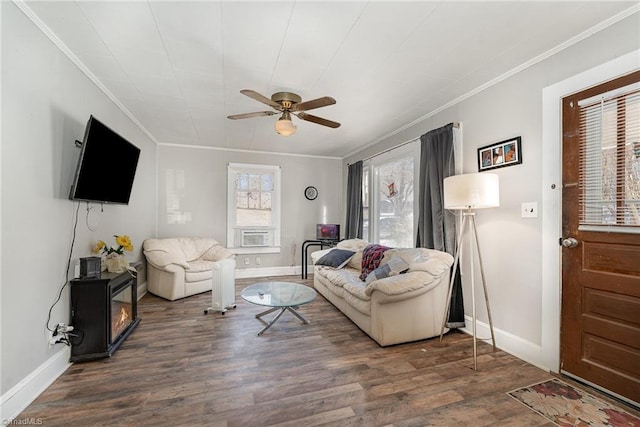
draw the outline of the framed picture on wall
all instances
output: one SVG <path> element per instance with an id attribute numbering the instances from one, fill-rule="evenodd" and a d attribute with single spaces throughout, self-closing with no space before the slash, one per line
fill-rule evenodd
<path id="1" fill-rule="evenodd" d="M 513 138 L 489 145 L 479 148 L 478 149 L 478 170 L 481 171 L 520 164 L 522 163 L 521 136 Z"/>

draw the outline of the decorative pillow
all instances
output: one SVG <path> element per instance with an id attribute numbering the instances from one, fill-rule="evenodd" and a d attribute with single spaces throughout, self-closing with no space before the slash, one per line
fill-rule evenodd
<path id="1" fill-rule="evenodd" d="M 359 271 L 361 269 L 362 261 L 362 257 L 363 253 L 361 248 L 361 250 L 356 251 L 354 255 L 348 262 L 346 266 L 347 267 L 354 269 Z"/>
<path id="2" fill-rule="evenodd" d="M 365 281 L 367 283 L 384 278 L 397 275 L 402 273 L 409 269 L 409 264 L 405 262 L 402 258 L 398 257 L 392 257 L 387 263 L 380 266 L 368 274 Z"/>
<path id="3" fill-rule="evenodd" d="M 370 244 L 364 248 L 363 252 L 361 268 L 360 280 L 365 281 L 369 273 L 379 267 L 381 261 L 386 250 L 391 248 L 382 245 L 376 244 Z"/>
<path id="4" fill-rule="evenodd" d="M 348 250 L 334 248 L 329 252 L 316 261 L 315 265 L 320 265 L 327 266 L 339 269 L 344 267 L 349 261 L 353 256 L 355 252 Z"/>
<path id="5" fill-rule="evenodd" d="M 365 247 L 370 243 L 366 241 L 361 239 L 349 239 L 339 242 L 335 247 L 342 249 L 352 250 L 356 252 L 354 256 L 350 259 L 346 267 L 352 268 L 357 270 L 361 270 L 362 260 L 362 252 Z"/>

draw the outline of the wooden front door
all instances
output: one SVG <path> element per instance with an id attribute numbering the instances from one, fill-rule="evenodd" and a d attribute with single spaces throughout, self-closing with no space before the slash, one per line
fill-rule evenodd
<path id="1" fill-rule="evenodd" d="M 640 402 L 640 124 L 640 92 L 620 98 L 620 94 L 639 89 L 640 71 L 628 75 L 570 96 L 563 99 L 563 165 L 562 242 L 561 370 L 633 401 Z M 586 112 L 590 104 L 593 109 L 591 113 Z M 596 113 L 599 103 L 601 111 Z"/>

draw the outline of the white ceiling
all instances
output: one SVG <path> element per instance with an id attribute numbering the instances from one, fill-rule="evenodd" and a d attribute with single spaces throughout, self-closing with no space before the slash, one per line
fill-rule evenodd
<path id="1" fill-rule="evenodd" d="M 363 2 L 288 2 L 88 1 L 42 2 L 28 1 L 25 6 L 62 42 L 112 95 L 134 116 L 157 142 L 324 156 L 342 157 L 386 136 L 484 84 L 562 44 L 638 3 L 607 1 L 534 2 Z M 239 93 L 240 89 L 252 89 L 268 97 L 276 91 L 290 91 L 299 94 L 304 101 L 327 95 L 336 98 L 337 104 L 310 111 L 314 115 L 343 123 L 339 129 L 332 129 L 293 118 L 299 130 L 291 137 L 278 136 L 274 130 L 275 116 L 230 121 L 226 115 L 269 110 L 266 106 Z"/>

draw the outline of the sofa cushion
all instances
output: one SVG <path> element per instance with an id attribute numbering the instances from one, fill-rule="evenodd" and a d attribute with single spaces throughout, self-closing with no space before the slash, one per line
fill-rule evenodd
<path id="1" fill-rule="evenodd" d="M 185 272 L 185 281 L 186 283 L 190 283 L 199 282 L 212 279 L 212 271 L 208 270 L 210 271 L 191 272 L 187 270 Z"/>
<path id="2" fill-rule="evenodd" d="M 347 265 L 349 267 L 360 271 L 362 260 L 362 252 L 365 247 L 369 244 L 367 241 L 360 239 L 348 239 L 342 241 L 337 244 L 337 248 L 351 250 L 355 252 L 354 256 L 350 259 Z"/>
<path id="3" fill-rule="evenodd" d="M 432 249 L 422 248 L 394 248 L 385 252 L 381 264 L 388 262 L 389 259 L 399 257 L 409 264 L 409 271 L 424 271 L 434 276 L 440 276 L 449 270 L 454 260 L 450 254 Z"/>
<path id="4" fill-rule="evenodd" d="M 185 269 L 185 282 L 197 282 L 210 279 L 212 278 L 212 271 L 214 262 L 210 261 L 192 261 L 188 263 L 190 268 Z"/>
<path id="5" fill-rule="evenodd" d="M 351 250 L 355 252 L 361 251 L 370 244 L 366 241 L 361 239 L 348 239 L 339 242 L 336 246 L 338 248 Z"/>
<path id="6" fill-rule="evenodd" d="M 358 280 L 354 282 L 344 285 L 344 292 L 343 297 L 346 303 L 361 313 L 370 316 L 371 314 L 371 295 L 366 293 L 366 286 L 362 281 Z"/>
<path id="7" fill-rule="evenodd" d="M 401 295 L 420 289 L 427 288 L 435 283 L 438 283 L 438 278 L 422 271 L 418 271 L 412 272 L 410 271 L 404 274 L 397 275 L 373 281 L 366 285 L 365 291 L 367 295 L 371 295 L 376 290 L 388 295 Z"/>
<path id="8" fill-rule="evenodd" d="M 371 299 L 370 294 L 366 294 L 366 286 L 363 282 L 358 280 L 354 282 L 345 284 L 344 287 L 344 291 L 354 297 L 364 301 L 368 301 Z"/>
<path id="9" fill-rule="evenodd" d="M 348 268 L 339 269 L 335 269 L 328 267 L 316 267 L 316 274 L 324 277 L 334 285 L 338 287 L 342 287 L 349 283 L 360 282 L 358 275 L 358 271 Z"/>
<path id="10" fill-rule="evenodd" d="M 364 248 L 362 258 L 361 270 L 359 278 L 364 282 L 369 273 L 379 267 L 381 261 L 384 255 L 384 252 L 391 248 L 381 245 L 377 244 L 370 244 Z"/>
<path id="11" fill-rule="evenodd" d="M 377 268 L 368 274 L 365 281 L 367 284 L 373 281 L 384 278 L 396 275 L 400 273 L 409 269 L 409 264 L 400 257 L 393 257 L 386 263 L 382 264 Z"/>
<path id="12" fill-rule="evenodd" d="M 335 268 L 339 269 L 344 267 L 355 253 L 354 251 L 342 249 L 335 248 L 330 251 L 315 262 L 315 265 L 321 265 Z"/>
<path id="13" fill-rule="evenodd" d="M 187 271 L 191 273 L 200 272 L 207 272 L 211 273 L 214 263 L 213 261 L 209 261 L 198 260 L 194 261 L 188 262 L 189 267 L 188 267 Z"/>
<path id="14" fill-rule="evenodd" d="M 315 278 L 314 277 L 314 282 L 318 283 L 318 282 L 323 284 L 325 286 L 329 293 L 330 293 L 341 299 L 345 298 L 344 297 L 344 290 L 342 286 L 337 286 L 332 282 L 326 278 L 323 278 L 319 276 Z"/>

